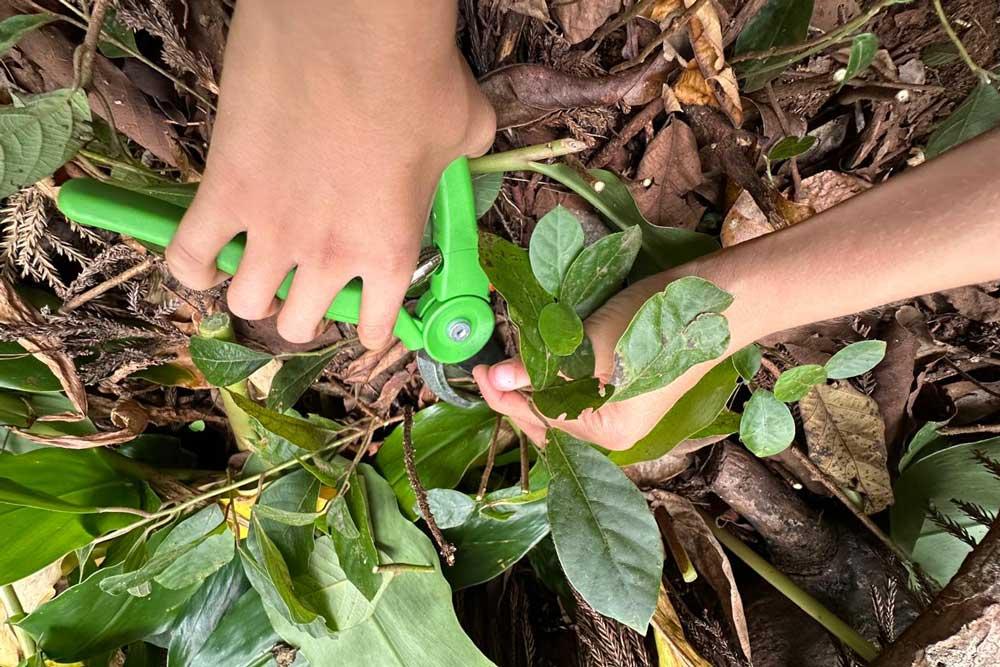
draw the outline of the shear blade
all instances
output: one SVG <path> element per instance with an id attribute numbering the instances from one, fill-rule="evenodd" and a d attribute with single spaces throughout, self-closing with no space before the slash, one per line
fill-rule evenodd
<path id="1" fill-rule="evenodd" d="M 482 400 L 472 393 L 458 390 L 450 384 L 449 378 L 468 377 L 474 367 L 481 364 L 494 364 L 506 358 L 504 351 L 496 341 L 491 339 L 482 350 L 471 358 L 456 365 L 445 365 L 432 359 L 423 351 L 417 352 L 417 363 L 418 369 L 425 383 L 432 392 L 442 400 L 456 406 L 466 408 L 474 406 Z"/>

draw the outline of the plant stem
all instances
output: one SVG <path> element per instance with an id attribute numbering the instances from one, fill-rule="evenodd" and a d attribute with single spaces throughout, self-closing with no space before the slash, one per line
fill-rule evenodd
<path id="1" fill-rule="evenodd" d="M 6 612 L 7 621 L 15 635 L 23 658 L 27 660 L 36 654 L 36 646 L 32 637 L 15 622 L 25 613 L 12 583 L 0 586 L 0 601 Z"/>
<path id="2" fill-rule="evenodd" d="M 494 466 L 499 433 L 501 424 L 502 416 L 498 414 L 495 420 L 495 424 L 489 444 L 486 464 L 483 471 L 476 497 L 477 502 L 481 501 L 486 494 L 488 483 Z"/>
<path id="3" fill-rule="evenodd" d="M 741 560 L 833 635 L 867 661 L 873 661 L 879 654 L 878 648 L 853 629 L 815 598 L 797 585 L 786 575 L 778 570 L 731 533 L 717 525 L 713 517 L 702 513 L 704 520 L 716 538 Z"/>
<path id="4" fill-rule="evenodd" d="M 377 573 L 384 573 L 399 574 L 408 572 L 427 573 L 435 572 L 435 567 L 432 565 L 427 565 L 404 563 L 390 563 L 377 565 L 375 569 Z"/>
<path id="5" fill-rule="evenodd" d="M 94 0 L 90 15 L 87 20 L 87 27 L 84 40 L 74 55 L 76 69 L 75 74 L 74 88 L 88 90 L 91 86 L 93 78 L 93 62 L 96 52 L 98 41 L 101 35 L 105 17 L 109 4 L 108 0 Z"/>
<path id="6" fill-rule="evenodd" d="M 107 156 L 97 152 L 85 148 L 78 151 L 78 154 L 83 156 L 94 162 L 132 173 L 143 177 L 161 180 L 165 183 L 174 183 L 153 170 Z"/>
<path id="7" fill-rule="evenodd" d="M 454 566 L 456 548 L 445 538 L 435 519 L 430 507 L 425 487 L 421 484 L 414 460 L 414 450 L 412 438 L 412 410 L 408 405 L 404 410 L 403 434 L 402 438 L 404 466 L 410 486 L 416 497 L 420 512 L 434 539 L 441 555 L 449 566 Z"/>
<path id="8" fill-rule="evenodd" d="M 580 152 L 587 149 L 588 145 L 581 141 L 573 139 L 561 139 L 554 141 L 504 152 L 487 155 L 469 160 L 470 171 L 474 174 L 479 174 L 530 170 L 529 162 L 545 160 Z"/>
<path id="9" fill-rule="evenodd" d="M 942 5 L 941 0 L 932 0 L 935 11 L 942 26 L 946 34 L 954 44 L 961 58 L 970 69 L 983 83 L 988 84 L 993 75 L 973 61 L 964 44 L 955 31 L 946 15 Z"/>
<path id="10" fill-rule="evenodd" d="M 225 412 L 238 447 L 242 451 L 255 451 L 255 445 L 261 440 L 261 436 L 256 425 L 249 415 L 237 406 L 230 393 L 237 394 L 250 400 L 247 380 L 243 380 L 226 387 L 220 394 Z M 235 336 L 230 317 L 224 313 L 215 313 L 204 318 L 199 326 L 199 334 L 207 338 L 231 342 L 235 342 Z"/>

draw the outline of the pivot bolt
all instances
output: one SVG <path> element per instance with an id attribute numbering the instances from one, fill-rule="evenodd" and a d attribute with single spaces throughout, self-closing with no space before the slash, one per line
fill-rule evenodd
<path id="1" fill-rule="evenodd" d="M 453 321 L 449 324 L 447 329 L 449 338 L 455 342 L 461 342 L 465 340 L 470 336 L 472 329 L 470 322 L 464 319 L 458 319 Z"/>

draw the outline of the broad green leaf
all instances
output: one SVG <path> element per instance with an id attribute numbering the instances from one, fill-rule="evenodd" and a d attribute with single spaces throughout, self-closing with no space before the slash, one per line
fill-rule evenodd
<path id="1" fill-rule="evenodd" d="M 898 464 L 898 470 L 902 473 L 910 465 L 930 454 L 951 446 L 956 443 L 946 437 L 939 434 L 938 430 L 948 422 L 935 422 L 931 421 L 924 424 L 912 437 Z"/>
<path id="2" fill-rule="evenodd" d="M 167 667 L 189 667 L 194 656 L 200 652 L 213 633 L 223 617 L 230 609 L 250 588 L 249 583 L 244 576 L 240 561 L 234 557 L 228 564 L 210 576 L 190 599 L 178 614 L 176 622 L 169 632 Z"/>
<path id="3" fill-rule="evenodd" d="M 372 573 L 381 585 L 369 601 L 358 589 L 347 573 L 348 563 L 342 560 L 330 537 L 323 536 L 317 539 L 315 548 L 310 558 L 308 569 L 295 579 L 294 585 L 302 600 L 321 615 L 325 622 L 322 633 L 311 633 L 316 637 L 330 636 L 334 632 L 347 630 L 364 622 L 371 617 L 379 599 L 391 577 Z"/>
<path id="4" fill-rule="evenodd" d="M 611 172 L 597 169 L 588 171 L 589 180 L 570 166 L 563 164 L 547 164 L 531 162 L 530 168 L 563 184 L 592 204 L 610 222 L 622 232 L 638 225 L 642 234 L 642 250 L 635 267 L 642 276 L 649 275 L 673 266 L 677 266 L 697 257 L 710 253 L 718 249 L 718 244 L 715 239 L 707 235 L 687 230 L 653 225 L 643 217 L 627 188 L 618 177 Z M 599 191 L 594 187 L 599 183 Z"/>
<path id="5" fill-rule="evenodd" d="M 490 172 L 492 173 L 474 174 L 472 180 L 475 202 L 476 215 L 477 219 L 481 218 L 491 209 L 501 190 L 503 179 L 503 172 Z"/>
<path id="6" fill-rule="evenodd" d="M 667 453 L 681 442 L 689 438 L 702 437 L 701 431 L 711 426 L 723 410 L 737 387 L 737 373 L 732 363 L 727 358 L 715 366 L 692 388 L 682 396 L 650 432 L 630 449 L 610 452 L 609 458 L 620 466 L 657 459 Z"/>
<path id="7" fill-rule="evenodd" d="M 456 528 L 466 522 L 472 515 L 476 506 L 476 500 L 462 492 L 450 489 L 428 489 L 427 498 L 430 509 L 439 528 L 444 529 Z M 419 503 L 414 503 L 413 513 L 420 515 Z"/>
<path id="8" fill-rule="evenodd" d="M 261 526 L 260 522 L 256 515 L 251 514 L 252 529 L 247 541 L 248 547 L 240 550 L 245 572 L 251 584 L 257 591 L 266 605 L 278 610 L 282 617 L 297 625 L 325 625 L 325 620 L 310 606 L 303 602 L 295 591 L 291 574 L 282 554 Z"/>
<path id="9" fill-rule="evenodd" d="M 253 511 L 258 514 L 261 518 L 265 518 L 275 522 L 285 524 L 291 526 L 307 526 L 312 525 L 320 518 L 324 516 L 325 511 L 309 512 L 296 512 L 288 511 L 264 505 L 260 506 L 256 506 Z"/>
<path id="10" fill-rule="evenodd" d="M 287 440 L 298 447 L 310 451 L 317 451 L 329 445 L 336 437 L 336 432 L 317 426 L 313 423 L 304 419 L 276 412 L 258 404 L 252 400 L 234 392 L 229 392 L 230 396 L 238 407 L 260 423 L 264 429 L 278 436 Z"/>
<path id="11" fill-rule="evenodd" d="M 795 367 L 781 373 L 775 384 L 773 391 L 775 398 L 786 403 L 798 401 L 802 399 L 814 385 L 826 382 L 827 374 L 826 369 L 822 366 L 810 364 Z"/>
<path id="12" fill-rule="evenodd" d="M 539 220 L 530 238 L 529 249 L 530 263 L 534 274 L 540 285 L 550 294 L 554 296 L 558 295 L 565 275 L 570 265 L 584 246 L 584 235 L 582 227 L 572 212 L 561 206 L 556 206 Z"/>
<path id="13" fill-rule="evenodd" d="M 877 36 L 872 33 L 862 33 L 855 36 L 852 41 L 849 53 L 849 59 L 845 69 L 845 76 L 839 87 L 867 69 L 872 62 L 880 44 Z"/>
<path id="14" fill-rule="evenodd" d="M 501 574 L 517 562 L 549 533 L 549 527 L 546 509 L 546 494 L 541 491 L 522 495 L 520 487 L 501 489 L 487 495 L 483 503 L 494 512 L 476 512 L 460 525 L 445 531 L 445 537 L 457 548 L 455 565 L 445 570 L 445 575 L 455 590 L 486 582 Z M 501 514 L 503 519 L 495 518 L 495 512 Z"/>
<path id="15" fill-rule="evenodd" d="M 33 393 L 42 392 L 57 392 L 62 390 L 61 384 L 48 367 L 18 344 L 14 342 L 0 342 L 0 389 L 9 389 Z"/>
<path id="16" fill-rule="evenodd" d="M 211 384 L 220 387 L 225 387 L 241 381 L 271 361 L 272 357 L 267 354 L 255 351 L 238 344 L 210 338 L 195 336 L 190 339 L 189 349 L 193 362 Z"/>
<path id="17" fill-rule="evenodd" d="M 0 198 L 8 196 L 23 186 L 32 184 L 54 172 L 73 157 L 91 136 L 91 114 L 86 94 L 81 90 L 62 89 L 15 100 L 13 105 L 0 107 Z"/>
<path id="18" fill-rule="evenodd" d="M 13 480 L 0 477 L 0 504 L 5 504 L 16 507 L 21 507 L 75 514 L 90 514 L 99 512 L 101 508 L 90 505 L 79 505 L 41 491 L 25 487 Z"/>
<path id="19" fill-rule="evenodd" d="M 527 251 L 495 235 L 485 233 L 480 235 L 480 262 L 491 283 L 506 301 L 510 317 L 517 328 L 520 354 L 534 388 L 539 389 L 551 384 L 557 378 L 558 360 L 545 345 L 538 330 L 538 321 L 543 308 L 554 300 L 537 281 L 531 269 Z"/>
<path id="20" fill-rule="evenodd" d="M 772 456 L 783 451 L 792 443 L 795 433 L 795 422 L 787 405 L 776 398 L 769 390 L 756 390 L 746 404 L 740 424 L 740 438 L 750 451 L 760 457 Z"/>
<path id="21" fill-rule="evenodd" d="M 255 509 L 265 506 L 281 511 L 296 513 L 308 513 L 316 510 L 320 483 L 305 470 L 297 470 L 279 479 L 267 487 L 259 498 Z M 279 549 L 293 576 L 304 570 L 307 566 L 314 543 L 314 531 L 312 525 L 296 526 L 272 520 L 261 515 L 257 517 L 269 537 Z"/>
<path id="22" fill-rule="evenodd" d="M 621 401 L 664 387 L 695 365 L 718 357 L 724 353 L 729 343 L 728 322 L 720 313 L 732 303 L 732 296 L 704 279 L 691 276 L 673 281 L 661 292 L 652 297 L 639 309 L 615 348 L 615 366 L 611 382 L 616 388 L 612 401 Z"/>
<path id="23" fill-rule="evenodd" d="M 743 380 L 748 383 L 752 381 L 759 370 L 761 364 L 762 356 L 760 347 L 754 343 L 751 344 L 732 355 L 732 361 L 737 371 Z"/>
<path id="24" fill-rule="evenodd" d="M 804 42 L 807 36 L 814 5 L 813 0 L 769 0 L 739 34 L 734 47 L 734 55 L 765 51 L 772 48 L 787 46 Z M 780 56 L 743 62 L 737 65 L 737 73 L 746 80 L 743 88 L 744 92 L 752 92 L 763 88 L 767 82 L 779 75 L 785 66 L 785 60 Z"/>
<path id="25" fill-rule="evenodd" d="M 283 412 L 294 405 L 302 395 L 315 381 L 341 348 L 337 346 L 333 346 L 318 353 L 299 355 L 286 359 L 272 381 L 266 403 L 268 408 L 279 412 Z"/>
<path id="26" fill-rule="evenodd" d="M 110 7 L 106 13 L 102 33 L 116 40 L 131 49 L 132 53 L 138 52 L 135 34 L 118 20 L 115 7 Z M 128 57 L 132 54 L 108 41 L 100 40 L 98 46 L 101 54 L 108 58 L 123 58 Z"/>
<path id="27" fill-rule="evenodd" d="M 452 607 L 451 588 L 438 569 L 438 557 L 433 545 L 421 530 L 401 515 L 391 488 L 368 466 L 362 464 L 359 468 L 368 485 L 369 504 L 378 548 L 389 562 L 433 565 L 436 571 L 425 573 L 404 573 L 390 578 L 370 617 L 352 627 L 316 638 L 289 623 L 279 614 L 268 610 L 272 624 L 285 641 L 299 648 L 300 655 L 314 665 L 352 664 L 362 655 L 369 664 L 381 667 L 412 667 L 418 665 L 460 665 L 464 667 L 483 667 L 491 664 L 467 637 L 459 624 Z M 317 551 L 324 547 L 325 540 L 318 540 Z"/>
<path id="28" fill-rule="evenodd" d="M 768 153 L 768 161 L 775 162 L 786 160 L 802 154 L 808 151 L 817 141 L 816 137 L 811 135 L 801 136 L 786 136 L 774 144 Z"/>
<path id="29" fill-rule="evenodd" d="M 209 635 L 202 637 L 204 643 L 198 653 L 189 661 L 172 662 L 168 652 L 168 667 L 257 667 L 268 664 L 268 659 L 272 658 L 272 649 L 280 640 L 271 625 L 258 593 L 254 590 L 249 590 L 230 606 Z"/>
<path id="30" fill-rule="evenodd" d="M 38 13 L 11 16 L 0 22 L 0 56 L 2 56 L 24 36 L 32 31 L 57 19 L 54 14 Z"/>
<path id="31" fill-rule="evenodd" d="M 326 520 L 328 532 L 336 532 L 349 539 L 357 539 L 360 533 L 351 515 L 346 501 L 342 495 L 338 495 L 331 500 L 327 507 Z"/>
<path id="32" fill-rule="evenodd" d="M 607 385 L 602 395 L 599 379 L 591 377 L 557 384 L 532 394 L 532 400 L 537 409 L 544 415 L 554 419 L 562 417 L 566 419 L 577 419 L 582 412 L 588 409 L 597 409 L 611 398 L 614 392 L 614 387 Z"/>
<path id="33" fill-rule="evenodd" d="M 826 362 L 825 369 L 829 379 L 844 379 L 863 374 L 871 370 L 881 362 L 885 355 L 886 349 L 886 342 L 878 340 L 868 340 L 850 344 L 837 352 Z"/>
<path id="34" fill-rule="evenodd" d="M 496 421 L 495 413 L 483 403 L 471 408 L 461 408 L 445 403 L 439 403 L 418 412 L 414 417 L 412 433 L 415 466 L 424 488 L 454 488 L 469 467 L 487 451 Z M 412 513 L 415 497 L 410 487 L 403 463 L 402 430 L 400 425 L 387 438 L 375 457 L 376 465 L 394 490 L 405 513 L 414 518 Z"/>
<path id="35" fill-rule="evenodd" d="M 18 455 L 0 455 L 0 477 L 15 480 L 22 487 L 38 491 L 72 504 L 99 507 L 140 507 L 143 498 L 142 483 L 127 476 L 114 465 L 118 455 L 104 450 L 69 450 L 53 448 L 44 448 Z M 29 575 L 75 549 L 82 547 L 104 533 L 126 526 L 136 521 L 134 516 L 118 514 L 81 515 L 0 503 L 0 541 L 4 546 L 0 551 L 0 585 L 13 582 Z"/>
<path id="36" fill-rule="evenodd" d="M 995 127 L 1000 123 L 1000 94 L 991 84 L 980 83 L 969 95 L 935 130 L 930 137 L 925 152 L 926 157 L 930 159 Z"/>
<path id="37" fill-rule="evenodd" d="M 547 348 L 559 357 L 570 356 L 581 345 L 584 335 L 583 323 L 573 309 L 564 303 L 551 303 L 542 309 L 538 324 L 539 332 Z"/>
<path id="38" fill-rule="evenodd" d="M 558 358 L 558 369 L 561 374 L 571 379 L 584 379 L 593 376 L 595 371 L 595 359 L 593 346 L 585 331 L 584 336 L 579 347 L 570 355 Z"/>
<path id="39" fill-rule="evenodd" d="M 1000 483 L 973 455 L 979 450 L 992 459 L 1000 459 L 1000 438 L 992 438 L 984 441 L 955 445 L 919 458 L 903 470 L 893 489 L 896 500 L 890 511 L 891 538 L 920 565 L 926 573 L 942 585 L 946 584 L 956 572 L 970 551 L 970 547 L 938 526 L 928 517 L 927 508 L 930 503 L 943 514 L 965 528 L 978 542 L 988 529 L 974 522 L 952 500 L 978 504 L 995 515 L 1000 507 Z"/>
<path id="40" fill-rule="evenodd" d="M 614 233 L 600 239 L 583 250 L 569 268 L 559 295 L 560 302 L 572 307 L 581 318 L 586 318 L 601 306 L 620 289 L 622 284 L 632 268 L 641 247 L 642 238 L 640 229 L 637 225 L 624 232 Z"/>
<path id="41" fill-rule="evenodd" d="M 724 409 L 711 424 L 692 435 L 692 439 L 709 438 L 719 436 L 726 436 L 738 433 L 742 417 L 742 414 Z"/>
<path id="42" fill-rule="evenodd" d="M 548 496 L 548 517 L 559 560 L 569 581 L 591 607 L 603 615 L 613 618 L 643 634 L 655 609 L 662 571 L 663 555 L 660 533 L 643 496 L 619 468 L 589 445 L 556 430 L 549 430 L 546 452 L 548 467 L 552 476 Z"/>
<path id="43" fill-rule="evenodd" d="M 383 576 L 376 571 L 379 564 L 379 557 L 374 541 L 374 532 L 368 507 L 367 484 L 364 477 L 355 472 L 352 476 L 345 496 L 346 506 L 359 535 L 349 538 L 345 532 L 335 531 L 331 532 L 331 538 L 341 566 L 350 582 L 370 601 L 374 600 L 383 585 Z"/>

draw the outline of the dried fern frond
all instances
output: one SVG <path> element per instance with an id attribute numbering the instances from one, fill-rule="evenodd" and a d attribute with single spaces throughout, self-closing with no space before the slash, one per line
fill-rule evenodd
<path id="1" fill-rule="evenodd" d="M 581 663 L 587 667 L 649 667 L 648 656 L 641 636 L 633 630 L 614 620 L 602 615 L 589 606 L 581 596 L 574 590 L 574 596 L 577 603 L 576 630 L 583 654 Z"/>
<path id="2" fill-rule="evenodd" d="M 884 591 L 879 587 L 873 584 L 870 588 L 870 594 L 874 612 L 874 616 L 878 626 L 879 639 L 882 646 L 887 646 L 895 640 L 895 607 L 899 591 L 898 582 L 895 577 L 889 576 Z"/>
<path id="3" fill-rule="evenodd" d="M 933 505 L 928 505 L 928 515 L 932 522 L 946 532 L 974 549 L 977 545 L 976 540 L 967 529 L 951 517 L 944 514 Z"/>
<path id="4" fill-rule="evenodd" d="M 951 502 L 957 507 L 968 517 L 976 523 L 985 527 L 989 528 L 996 519 L 996 514 L 987 509 L 981 505 L 971 502 L 964 501 L 957 499 L 952 499 Z"/>
<path id="5" fill-rule="evenodd" d="M 985 451 L 976 449 L 974 452 L 975 459 L 995 477 L 1000 480 L 1000 460 L 995 459 L 990 457 Z"/>

